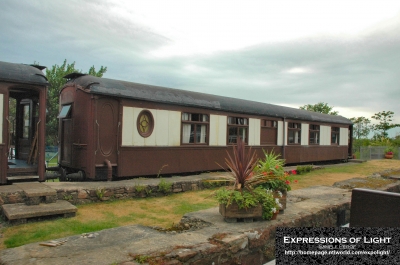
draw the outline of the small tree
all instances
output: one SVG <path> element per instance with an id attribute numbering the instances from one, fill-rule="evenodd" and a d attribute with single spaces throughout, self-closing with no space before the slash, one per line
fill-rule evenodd
<path id="1" fill-rule="evenodd" d="M 391 123 L 393 120 L 394 112 L 392 111 L 384 111 L 376 113 L 370 118 L 372 118 L 376 120 L 380 122 L 377 124 L 373 125 L 373 129 L 378 132 L 376 136 L 384 138 L 388 138 L 388 134 L 387 132 L 388 130 L 393 128 L 400 127 L 400 124 Z"/>
<path id="2" fill-rule="evenodd" d="M 57 116 L 59 111 L 59 96 L 60 90 L 65 83 L 65 79 L 63 77 L 68 74 L 75 72 L 81 73 L 82 71 L 75 68 L 75 62 L 68 64 L 65 59 L 62 65 L 53 65 L 50 69 L 46 69 L 46 76 L 50 84 L 48 91 L 47 109 L 48 113 L 47 112 L 46 130 L 47 144 L 52 145 L 56 145 L 58 141 L 58 120 Z M 107 67 L 100 66 L 100 70 L 96 71 L 93 65 L 89 70 L 88 74 L 100 77 L 107 71 Z"/>
<path id="3" fill-rule="evenodd" d="M 354 123 L 353 128 L 353 138 L 360 139 L 364 138 L 368 138 L 368 136 L 372 128 L 371 123 L 370 125 L 371 121 L 367 118 L 363 117 L 354 117 L 349 119 Z"/>
<path id="4" fill-rule="evenodd" d="M 327 103 L 321 102 L 318 103 L 313 105 L 309 104 L 299 107 L 301 109 L 315 112 L 332 115 L 338 115 L 338 112 L 336 111 L 332 111 L 333 107 L 330 107 Z"/>

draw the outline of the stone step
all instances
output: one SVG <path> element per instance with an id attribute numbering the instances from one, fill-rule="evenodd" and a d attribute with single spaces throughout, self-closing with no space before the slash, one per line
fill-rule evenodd
<path id="1" fill-rule="evenodd" d="M 38 205 L 41 203 L 54 203 L 57 199 L 57 191 L 41 183 L 29 182 L 25 182 L 27 183 L 16 183 L 14 184 L 23 190 L 26 197 L 26 204 L 29 205 Z"/>
<path id="2" fill-rule="evenodd" d="M 6 204 L 2 205 L 2 209 L 4 214 L 8 220 L 12 223 L 26 223 L 27 219 L 32 218 L 50 216 L 55 216 L 72 217 L 76 215 L 77 209 L 75 206 L 68 202 L 63 200 L 58 200 L 54 203 L 45 204 L 47 203 L 42 203 L 38 205 L 27 205 L 23 203 L 11 204 Z"/>

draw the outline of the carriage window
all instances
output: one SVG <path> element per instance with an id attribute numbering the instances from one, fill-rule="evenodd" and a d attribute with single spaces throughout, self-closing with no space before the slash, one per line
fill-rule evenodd
<path id="1" fill-rule="evenodd" d="M 301 123 L 297 123 L 289 122 L 288 125 L 288 144 L 300 144 L 301 142 Z"/>
<path id="2" fill-rule="evenodd" d="M 331 127 L 331 144 L 334 145 L 338 145 L 339 143 L 340 132 L 340 128 L 338 127 Z"/>
<path id="3" fill-rule="evenodd" d="M 30 106 L 29 104 L 25 104 L 23 108 L 23 138 L 29 138 L 30 122 Z"/>
<path id="4" fill-rule="evenodd" d="M 208 144 L 208 139 L 207 135 L 208 133 L 209 119 L 208 115 L 204 114 L 188 113 L 182 113 L 182 144 Z"/>
<path id="5" fill-rule="evenodd" d="M 260 143 L 266 145 L 264 144 L 275 145 L 277 144 L 277 121 L 271 120 L 262 120 L 261 123 L 261 134 Z"/>
<path id="6" fill-rule="evenodd" d="M 247 143 L 247 141 L 248 127 L 249 127 L 247 118 L 237 117 L 228 117 L 228 144 L 233 144 L 237 143 L 237 140 L 239 136 L 245 143 Z"/>
<path id="7" fill-rule="evenodd" d="M 144 110 L 139 113 L 137 121 L 137 129 L 140 135 L 145 138 L 149 137 L 152 133 L 154 128 L 154 120 L 152 115 L 150 111 L 146 110 Z"/>
<path id="8" fill-rule="evenodd" d="M 58 118 L 62 118 L 61 119 L 69 117 L 71 109 L 71 104 L 67 105 L 62 106 L 62 108 L 58 116 Z"/>
<path id="9" fill-rule="evenodd" d="M 318 125 L 310 125 L 309 128 L 309 144 L 319 144 L 320 132 L 320 126 Z"/>

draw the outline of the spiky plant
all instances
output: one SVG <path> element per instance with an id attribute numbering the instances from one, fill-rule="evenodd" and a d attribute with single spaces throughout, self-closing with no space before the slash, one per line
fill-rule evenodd
<path id="1" fill-rule="evenodd" d="M 264 150 L 263 151 L 265 156 L 264 160 L 259 159 L 257 166 L 255 167 L 255 171 L 261 173 L 265 173 L 269 175 L 273 175 L 277 177 L 281 177 L 284 176 L 284 171 L 283 167 L 285 163 L 285 159 L 279 159 L 280 155 L 277 155 L 272 151 L 269 153 Z"/>
<path id="2" fill-rule="evenodd" d="M 220 204 L 230 205 L 234 200 L 240 208 L 248 208 L 253 207 L 260 203 L 263 208 L 263 218 L 268 219 L 272 216 L 272 209 L 279 209 L 278 205 L 273 196 L 271 191 L 266 190 L 259 185 L 275 177 L 256 173 L 254 173 L 257 162 L 257 157 L 255 152 L 252 152 L 251 148 L 246 152 L 245 147 L 245 143 L 239 138 L 236 146 L 233 146 L 233 153 L 232 157 L 227 151 L 227 158 L 224 159 L 231 175 L 223 176 L 224 179 L 233 182 L 233 186 L 227 189 L 226 188 L 222 188 L 215 192 L 215 196 Z"/>
<path id="3" fill-rule="evenodd" d="M 254 169 L 257 164 L 257 157 L 255 151 L 253 153 L 250 147 L 247 153 L 243 139 L 239 138 L 236 146 L 233 146 L 233 157 L 227 151 L 227 158 L 225 158 L 225 162 L 231 174 L 223 177 L 223 178 L 233 182 L 233 189 L 240 191 L 247 190 L 251 192 L 255 186 L 268 180 L 270 176 L 265 176 L 261 174 L 254 173 Z"/>
<path id="4" fill-rule="evenodd" d="M 253 176 L 253 170 L 256 165 L 257 159 L 255 152 L 251 153 L 251 146 L 248 151 L 246 155 L 245 145 L 244 141 L 240 138 L 239 138 L 236 146 L 233 146 L 233 157 L 227 152 L 228 157 L 225 160 L 226 164 L 230 171 L 231 175 L 234 179 L 234 190 L 240 190 L 244 188 L 251 190 L 248 182 Z"/>
<path id="5" fill-rule="evenodd" d="M 281 155 L 277 155 L 272 151 L 269 153 L 264 150 L 265 159 L 259 160 L 257 165 L 254 169 L 256 174 L 262 174 L 264 177 L 261 178 L 265 181 L 258 183 L 263 187 L 267 189 L 274 190 L 278 190 L 282 192 L 291 190 L 289 173 L 285 172 L 284 168 L 285 160 L 278 157 Z"/>

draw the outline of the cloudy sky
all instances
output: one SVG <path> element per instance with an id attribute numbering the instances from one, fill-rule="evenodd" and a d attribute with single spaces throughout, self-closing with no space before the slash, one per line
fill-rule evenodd
<path id="1" fill-rule="evenodd" d="M 293 107 L 325 102 L 347 118 L 363 116 L 369 118 L 375 113 L 390 110 L 395 112 L 395 122 L 400 124 L 400 1 L 374 0 L 294 0 L 230 1 L 206 0 L 158 0 L 131 1 L 127 0 L 69 0 L 27 1 L 1 0 L 0 5 L 0 61 L 31 64 L 36 61 L 45 66 L 60 65 L 66 58 L 69 63 L 76 61 L 76 68 L 86 71 L 93 65 L 97 68 L 107 66 L 108 70 L 104 77 L 233 97 Z M 391 137 L 400 134 L 400 129 L 391 130 Z"/>

